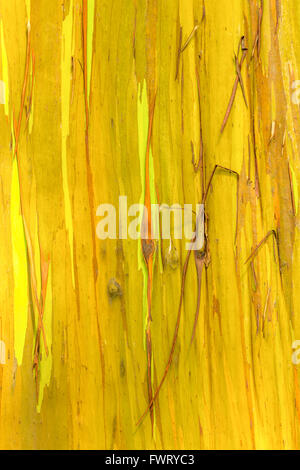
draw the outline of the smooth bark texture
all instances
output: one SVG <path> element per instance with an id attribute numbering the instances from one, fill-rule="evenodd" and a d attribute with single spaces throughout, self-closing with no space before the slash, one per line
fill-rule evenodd
<path id="1" fill-rule="evenodd" d="M 300 181 L 300 108 L 293 98 L 293 82 L 300 79 L 300 0 L 21 0 L 0 0 L 0 76 L 3 98 L 0 105 L 0 339 L 5 344 L 6 360 L 0 367 L 0 448 L 11 449 L 293 449 L 300 447 L 300 366 L 292 363 L 293 341 L 300 339 L 300 228 L 298 188 Z M 205 253 L 190 257 L 185 274 L 186 240 L 158 241 L 143 246 L 140 240 L 98 240 L 96 208 L 104 202 L 118 206 L 119 194 L 128 196 L 128 206 L 135 203 L 196 204 L 205 199 L 206 223 Z M 181 295 L 182 307 L 176 342 L 172 345 Z M 154 396 L 156 398 L 144 420 L 136 425 Z M 167 373 L 159 394 L 154 395 L 167 367 Z M 205 191 L 215 168 L 210 188 Z"/>

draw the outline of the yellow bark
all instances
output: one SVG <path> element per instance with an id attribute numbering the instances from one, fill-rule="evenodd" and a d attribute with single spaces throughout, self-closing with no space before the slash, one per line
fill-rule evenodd
<path id="1" fill-rule="evenodd" d="M 0 365 L 0 449 L 300 449 L 300 367 L 292 362 L 293 342 L 300 339 L 300 236 L 299 232 L 300 120 L 295 84 L 300 78 L 300 3 L 293 0 L 0 0 L 0 280 L 0 339 L 5 345 L 6 363 Z M 127 195 L 129 204 L 156 202 L 170 204 L 200 204 L 216 164 L 233 170 L 216 169 L 205 203 L 207 226 L 206 263 L 202 270 L 200 311 L 194 340 L 190 345 L 197 302 L 197 275 L 193 254 L 187 270 L 178 337 L 164 383 L 153 405 L 153 424 L 150 414 L 137 426 L 163 376 L 171 350 L 180 299 L 182 273 L 187 253 L 186 240 L 158 241 L 153 261 L 147 268 L 140 239 L 98 240 L 96 207 L 106 202 L 118 208 L 119 195 Z M 151 368 L 150 373 L 146 336 L 147 322 L 151 332 Z M 152 276 L 151 323 L 147 289 Z M 148 135 L 153 110 L 153 130 Z M 151 143 L 147 162 L 147 137 Z"/>

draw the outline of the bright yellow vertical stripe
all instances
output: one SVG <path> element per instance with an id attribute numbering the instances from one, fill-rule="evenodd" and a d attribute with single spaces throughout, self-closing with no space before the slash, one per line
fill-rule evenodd
<path id="1" fill-rule="evenodd" d="M 88 0 L 87 24 L 87 76 L 88 98 L 89 100 L 90 92 L 90 87 L 91 75 L 92 65 L 93 43 L 94 23 L 95 1 L 96 0 Z"/>
<path id="2" fill-rule="evenodd" d="M 20 205 L 20 191 L 17 161 L 18 160 L 14 159 L 12 173 L 11 198 L 11 226 L 12 238 L 13 256 L 14 290 L 14 336 L 15 356 L 19 365 L 22 363 L 24 345 L 27 325 L 28 313 L 28 270 L 26 244 Z"/>
<path id="3" fill-rule="evenodd" d="M 74 276 L 74 264 L 73 241 L 73 227 L 71 206 L 68 179 L 67 154 L 67 142 L 69 134 L 69 130 L 70 124 L 69 120 L 70 108 L 70 94 L 72 75 L 71 71 L 72 49 L 73 17 L 73 0 L 71 0 L 68 16 L 63 21 L 62 33 L 63 43 L 62 47 L 61 68 L 62 78 L 61 82 L 62 86 L 61 91 L 62 107 L 61 105 L 62 119 L 62 164 L 63 186 L 65 210 L 65 219 L 66 227 L 68 231 L 72 266 L 72 280 L 73 286 L 75 285 Z"/>

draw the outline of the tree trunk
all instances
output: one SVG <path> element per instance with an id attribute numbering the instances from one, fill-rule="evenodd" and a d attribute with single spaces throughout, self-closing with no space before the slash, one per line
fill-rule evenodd
<path id="1" fill-rule="evenodd" d="M 300 124 L 298 87 L 300 58 L 300 5 L 298 0 L 161 0 L 0 0 L 1 29 L 0 34 L 0 213 L 2 230 L 0 236 L 0 348 L 0 448 L 9 449 L 295 449 L 300 447 L 300 379 L 295 340 L 300 340 L 300 251 L 298 186 L 300 179 Z M 187 239 L 142 239 L 121 238 L 118 224 L 116 237 L 99 240 L 100 204 L 112 204 L 119 216 L 119 196 L 127 196 L 127 205 L 143 204 L 148 210 L 152 203 L 178 205 L 205 203 L 204 246 L 194 254 L 186 250 Z M 155 223 L 149 210 L 142 222 Z"/>

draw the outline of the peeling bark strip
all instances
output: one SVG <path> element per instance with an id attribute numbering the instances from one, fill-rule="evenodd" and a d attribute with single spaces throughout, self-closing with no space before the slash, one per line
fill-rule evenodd
<path id="1" fill-rule="evenodd" d="M 261 56 L 260 55 L 261 45 L 261 31 L 263 14 L 264 4 L 264 0 L 260 0 L 261 2 L 261 4 L 258 10 L 258 22 L 257 31 L 255 39 L 253 46 L 251 57 L 252 58 L 254 57 L 255 49 L 256 47 L 257 49 L 257 57 Z"/>
<path id="2" fill-rule="evenodd" d="M 180 298 L 178 311 L 174 335 L 170 353 L 164 372 L 163 376 L 148 406 L 148 407 L 138 421 L 137 426 L 141 424 L 149 411 L 152 412 L 153 406 L 157 398 L 167 376 L 168 372 L 173 360 L 178 334 L 180 324 L 181 314 L 185 284 L 187 270 L 192 250 L 189 250 L 184 264 L 182 277 Z M 193 327 L 190 345 L 192 344 L 194 339 L 199 316 L 201 293 L 201 283 L 203 266 L 208 267 L 210 263 L 210 257 L 207 226 L 206 223 L 204 229 L 205 241 L 204 250 L 200 251 L 198 250 L 194 252 L 195 263 L 197 272 L 197 304 Z M 214 168 L 211 175 L 205 192 L 203 197 L 202 204 L 205 204 L 207 199 L 208 193 L 211 187 L 213 178 L 218 168 L 219 169 L 228 172 L 237 176 L 238 183 L 237 188 L 237 205 L 236 228 L 235 241 L 237 236 L 238 218 L 238 197 L 239 193 L 238 189 L 239 185 L 239 174 L 235 171 L 219 165 L 217 164 Z M 196 240 L 196 236 L 193 240 L 193 244 Z M 207 215 L 204 220 L 207 221 Z M 196 223 L 197 226 L 198 221 Z"/>
<path id="3" fill-rule="evenodd" d="M 185 284 L 186 275 L 190 257 L 192 251 L 189 251 L 184 264 L 182 276 L 180 296 L 179 306 L 178 311 L 175 329 L 171 350 L 163 376 L 147 408 L 136 424 L 136 427 L 140 425 L 146 416 L 148 412 L 152 410 L 154 402 L 155 402 L 163 385 L 173 360 L 178 334 L 180 324 L 181 314 Z"/>
<path id="4" fill-rule="evenodd" d="M 40 336 L 40 332 L 42 331 L 44 344 L 47 356 L 49 353 L 43 321 L 43 308 L 38 296 L 36 279 L 34 258 L 30 235 L 26 222 L 23 207 L 24 201 L 23 203 L 24 196 L 22 192 L 22 186 L 20 176 L 20 164 L 19 149 L 21 130 L 22 119 L 24 113 L 26 94 L 28 86 L 30 59 L 32 60 L 33 75 L 29 99 L 30 107 L 31 108 L 32 95 L 34 80 L 34 56 L 31 47 L 31 38 L 30 25 L 28 25 L 27 32 L 27 48 L 24 81 L 23 82 L 21 101 L 21 105 L 18 120 L 17 122 L 14 116 L 14 133 L 15 137 L 14 156 L 16 158 L 19 177 L 20 195 L 20 209 L 22 217 L 29 263 L 31 286 L 32 293 L 38 312 L 39 317 L 38 320 L 38 330 L 36 340 L 36 344 L 34 352 L 34 366 L 36 369 L 36 387 L 38 382 L 37 376 L 38 372 L 38 351 Z M 29 118 L 29 113 L 26 114 L 26 124 Z M 38 397 L 38 388 L 37 390 L 37 399 Z"/>
<path id="5" fill-rule="evenodd" d="M 181 49 L 181 53 L 185 52 L 184 51 L 187 47 L 191 41 L 199 27 L 198 23 L 197 25 L 195 25 L 193 29 L 185 42 L 182 48 Z"/>
<path id="6" fill-rule="evenodd" d="M 280 262 L 279 251 L 278 239 L 277 234 L 275 230 L 272 230 L 267 233 L 267 234 L 256 246 L 245 262 L 245 264 L 246 264 L 255 257 L 259 249 L 268 239 L 272 234 L 274 238 L 277 246 L 278 252 L 278 258 Z"/>
<path id="7" fill-rule="evenodd" d="M 233 105 L 237 90 L 238 84 L 239 82 L 241 87 L 246 107 L 248 107 L 245 92 L 242 78 L 241 73 L 241 68 L 246 57 L 248 49 L 245 47 L 244 42 L 244 35 L 240 40 L 238 48 L 238 53 L 236 57 L 235 56 L 236 67 L 236 71 L 237 75 L 234 84 L 232 92 L 227 109 L 225 115 L 221 128 L 221 134 L 222 134 L 224 130 L 226 125 Z M 239 62 L 238 58 L 240 50 L 240 48 L 242 52 L 242 56 L 240 62 Z"/>
<path id="8" fill-rule="evenodd" d="M 197 301 L 196 312 L 194 322 L 191 339 L 191 343 L 192 345 L 195 335 L 198 321 L 200 309 L 201 291 L 201 284 L 203 267 L 205 263 L 205 253 L 197 252 L 195 250 L 194 254 L 195 262 L 197 273 Z"/>
<path id="9" fill-rule="evenodd" d="M 148 310 L 147 314 L 146 335 L 147 361 L 148 398 L 149 397 L 152 432 L 153 434 L 154 420 L 154 416 L 152 404 L 153 395 L 152 388 L 152 350 L 151 327 L 152 318 L 151 314 L 152 298 L 153 275 L 153 271 L 155 248 L 155 244 L 152 238 L 151 200 L 150 179 L 150 150 L 153 126 L 153 122 L 156 98 L 155 94 L 153 103 L 149 110 L 149 122 L 146 153 L 145 172 L 145 199 L 144 203 L 146 211 L 143 215 L 142 228 L 141 233 L 147 235 L 147 239 L 142 239 L 142 251 L 147 269 L 148 278 L 147 281 L 147 306 Z M 147 226 L 147 231 L 143 228 Z"/>
<path id="10" fill-rule="evenodd" d="M 183 46 L 182 45 L 182 27 L 180 27 L 179 40 L 179 45 L 177 54 L 176 67 L 175 81 L 177 80 L 179 71 L 180 61 L 181 54 L 183 53 L 188 46 L 195 35 L 200 26 L 199 24 L 196 24 L 189 35 L 185 42 Z M 203 15 L 201 20 L 201 24 L 205 19 L 205 7 L 203 3 Z"/>
<path id="11" fill-rule="evenodd" d="M 179 38 L 179 43 L 177 55 L 176 65 L 176 69 L 175 80 L 177 80 L 179 72 L 180 60 L 181 51 L 182 43 L 182 27 L 180 27 Z"/>
<path id="12" fill-rule="evenodd" d="M 42 287 L 40 308 L 39 315 L 39 319 L 37 331 L 35 341 L 34 353 L 33 366 L 35 373 L 36 387 L 36 391 L 37 403 L 39 400 L 39 385 L 38 380 L 39 366 L 40 344 L 40 336 L 42 327 L 45 308 L 47 288 L 48 279 L 48 275 L 50 260 L 46 261 L 47 262 L 42 261 L 41 275 L 42 279 Z M 44 338 L 45 347 L 47 356 L 49 355 L 48 348 L 46 344 L 46 339 Z M 45 334 L 43 328 L 43 335 Z"/>
<path id="13" fill-rule="evenodd" d="M 204 188 L 205 184 L 204 177 L 204 160 L 203 141 L 202 122 L 201 109 L 201 105 L 200 80 L 199 73 L 197 68 L 196 67 L 197 86 L 198 96 L 199 116 L 200 130 L 199 128 L 200 134 L 200 140 L 199 157 L 197 165 L 195 162 L 195 159 L 193 143 L 191 141 L 192 151 L 192 162 L 194 169 L 195 173 L 196 171 L 197 173 L 200 168 L 201 178 L 201 194 L 203 198 L 204 192 Z"/>

